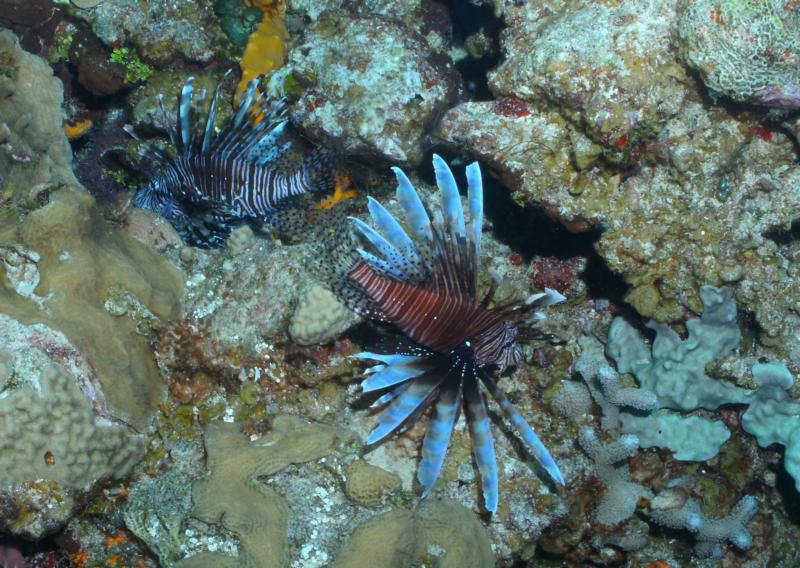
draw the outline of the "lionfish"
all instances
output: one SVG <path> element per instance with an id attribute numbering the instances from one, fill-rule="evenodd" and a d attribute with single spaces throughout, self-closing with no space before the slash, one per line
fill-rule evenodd
<path id="1" fill-rule="evenodd" d="M 431 215 L 402 169 L 393 168 L 399 183 L 396 194 L 409 232 L 377 201 L 369 197 L 368 206 L 375 229 L 359 219 L 351 218 L 358 235 L 370 245 L 368 250 L 358 247 L 335 266 L 334 288 L 338 296 L 366 316 L 395 325 L 406 337 L 394 343 L 403 347 L 390 353 L 362 352 L 354 357 L 379 363 L 366 370 L 363 393 L 384 392 L 373 406 L 387 405 L 379 416 L 379 424 L 369 435 L 368 444 L 374 444 L 412 424 L 429 406 L 434 405 L 432 420 L 423 441 L 417 477 L 427 497 L 441 472 L 453 428 L 463 407 L 482 484 L 484 505 L 492 514 L 496 511 L 498 496 L 497 466 L 487 410 L 481 386 L 492 396 L 543 468 L 556 483 L 564 485 L 563 477 L 552 457 L 527 422 L 496 384 L 492 371 L 518 365 L 522 355 L 516 324 L 545 317 L 533 310 L 560 302 L 566 298 L 550 289 L 530 297 L 522 304 L 490 308 L 494 287 L 480 300 L 478 296 L 478 273 L 483 215 L 483 193 L 481 173 L 476 162 L 467 166 L 469 223 L 465 223 L 460 194 L 451 170 L 439 156 L 434 155 L 433 163 L 441 200 Z"/>
<path id="2" fill-rule="evenodd" d="M 142 153 L 151 177 L 149 184 L 138 192 L 134 199 L 134 206 L 152 210 L 169 220 L 186 243 L 202 248 L 223 247 L 233 228 L 246 222 L 258 228 L 268 223 L 276 212 L 302 195 L 329 190 L 334 186 L 328 152 L 316 150 L 295 167 L 288 158 L 291 142 L 281 141 L 287 121 L 285 100 L 266 99 L 258 90 L 259 78 L 250 81 L 233 118 L 219 133 L 215 133 L 215 123 L 223 84 L 230 71 L 218 83 L 202 130 L 195 125 L 195 107 L 199 107 L 205 99 L 205 91 L 199 91 L 195 97 L 192 76 L 187 80 L 178 99 L 177 123 L 170 121 L 159 96 L 160 109 L 175 153 L 174 157 L 150 145 L 145 145 Z M 129 125 L 124 130 L 139 140 Z"/>

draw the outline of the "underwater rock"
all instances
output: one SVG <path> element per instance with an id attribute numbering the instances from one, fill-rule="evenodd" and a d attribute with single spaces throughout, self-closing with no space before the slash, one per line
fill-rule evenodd
<path id="1" fill-rule="evenodd" d="M 360 525 L 346 543 L 333 564 L 333 568 L 360 568 L 364 566 L 401 566 L 423 564 L 435 565 L 444 568 L 460 568 L 466 566 L 477 568 L 487 568 L 496 566 L 491 543 L 483 526 L 473 513 L 456 502 L 447 500 L 438 501 L 426 500 L 415 510 L 397 509 L 369 519 Z"/>
<path id="2" fill-rule="evenodd" d="M 677 29 L 678 48 L 688 65 L 699 71 L 713 98 L 722 95 L 737 101 L 784 109 L 800 109 L 800 67 L 797 62 L 800 51 L 800 4 L 783 0 L 768 0 L 755 3 L 738 0 L 701 0 L 682 3 Z"/>
<path id="3" fill-rule="evenodd" d="M 0 130 L 4 133 L 0 138 L 0 205 L 11 199 L 17 204 L 36 205 L 39 194 L 45 194 L 62 185 L 79 185 L 71 169 L 72 153 L 69 144 L 63 132 L 63 87 L 44 60 L 21 49 L 15 35 L 7 30 L 0 30 Z"/>
<path id="4" fill-rule="evenodd" d="M 170 445 L 168 465 L 161 468 L 154 476 L 144 476 L 131 484 L 122 511 L 126 527 L 137 537 L 156 555 L 163 566 L 173 566 L 183 555 L 182 547 L 188 539 L 185 535 L 184 527 L 186 519 L 190 517 L 193 506 L 191 495 L 192 483 L 203 473 L 204 448 L 199 440 L 183 440 Z"/>
<path id="5" fill-rule="evenodd" d="M 276 568 L 286 565 L 289 556 L 287 530 L 289 507 L 284 497 L 262 483 L 258 478 L 271 476 L 290 464 L 302 463 L 317 460 L 333 452 L 338 444 L 350 435 L 329 426 L 305 423 L 293 416 L 278 416 L 273 420 L 272 431 L 265 437 L 252 443 L 240 431 L 239 426 L 222 422 L 214 422 L 205 427 L 205 440 L 210 478 L 197 480 L 193 487 L 194 514 L 203 521 L 210 523 L 221 522 L 224 527 L 238 536 L 241 542 L 241 554 L 237 559 L 217 554 L 205 553 L 186 559 L 179 564 L 182 568 L 191 567 L 195 568 L 228 566 L 262 568 Z"/>
<path id="6" fill-rule="evenodd" d="M 289 326 L 289 332 L 293 340 L 301 345 L 313 345 L 326 343 L 336 338 L 349 328 L 360 321 L 360 317 L 345 306 L 327 289 L 317 284 L 312 284 L 301 294 Z"/>
<path id="7" fill-rule="evenodd" d="M 210 2 L 197 2 L 189 0 L 149 0 L 143 3 L 136 0 L 106 0 L 96 5 L 76 10 L 76 15 L 89 23 L 97 37 L 108 46 L 115 48 L 131 42 L 141 56 L 153 61 L 164 63 L 180 56 L 187 60 L 197 62 L 209 62 L 226 42 L 222 30 L 216 25 L 216 19 Z"/>
<path id="8" fill-rule="evenodd" d="M 605 229 L 596 248 L 614 272 L 620 273 L 632 287 L 626 298 L 643 316 L 664 322 L 680 321 L 691 311 L 700 312 L 699 287 L 704 284 L 736 286 L 739 305 L 754 313 L 763 331 L 759 339 L 783 349 L 782 358 L 800 352 L 800 313 L 796 304 L 800 294 L 800 262 L 787 246 L 781 247 L 770 235 L 789 228 L 800 215 L 800 206 L 794 192 L 800 181 L 800 171 L 792 165 L 795 156 L 791 139 L 780 133 L 762 135 L 717 109 L 707 109 L 695 102 L 687 103 L 648 146 L 650 152 L 673 165 L 642 164 L 625 174 L 603 166 L 602 162 L 580 169 L 576 151 L 593 152 L 583 136 L 557 114 L 520 101 L 499 101 L 460 104 L 445 115 L 438 131 L 448 143 L 487 162 L 511 190 L 515 201 L 523 205 L 536 205 L 571 230 L 578 231 L 600 226 Z"/>
<path id="9" fill-rule="evenodd" d="M 306 266 L 319 252 L 314 243 L 284 245 L 278 240 L 252 239 L 247 247 L 236 253 L 230 250 L 217 254 L 193 250 L 198 262 L 191 267 L 188 276 L 185 312 L 194 324 L 203 327 L 223 351 L 234 348 L 250 353 L 262 342 L 286 339 L 293 308 L 310 275 Z"/>
<path id="10" fill-rule="evenodd" d="M 563 11 L 543 25 L 541 20 L 512 20 L 511 30 L 502 35 L 502 46 L 506 56 L 500 66 L 489 74 L 490 87 L 495 94 L 535 102 L 543 99 L 559 107 L 560 112 L 579 125 L 591 139 L 602 146 L 606 158 L 616 162 L 628 162 L 633 148 L 656 135 L 666 121 L 680 109 L 686 90 L 683 84 L 686 75 L 671 53 L 670 34 L 673 24 L 676 0 L 629 0 L 609 5 L 594 3 L 580 3 Z"/>
<path id="11" fill-rule="evenodd" d="M 139 436 L 133 435 L 125 425 L 112 419 L 105 405 L 104 393 L 90 362 L 60 333 L 41 324 L 27 326 L 0 314 L 0 349 L 4 360 L 0 370 L 0 498 L 2 504 L 0 518 L 2 530 L 27 537 L 38 538 L 63 526 L 99 480 L 123 479 L 144 455 L 144 440 Z"/>
<path id="12" fill-rule="evenodd" d="M 425 38 L 395 21 L 375 16 L 326 12 L 308 27 L 303 41 L 289 52 L 286 66 L 273 75 L 271 82 L 283 84 L 288 76 L 303 76 L 307 84 L 292 111 L 293 121 L 314 138 L 328 138 L 343 151 L 349 154 L 380 158 L 393 162 L 418 163 L 423 157 L 422 139 L 426 129 L 453 100 L 458 90 L 458 76 L 451 60 L 444 54 L 431 54 Z"/>

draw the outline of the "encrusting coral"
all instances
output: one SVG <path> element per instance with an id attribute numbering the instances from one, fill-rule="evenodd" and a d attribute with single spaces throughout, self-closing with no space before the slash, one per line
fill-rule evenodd
<path id="1" fill-rule="evenodd" d="M 785 109 L 800 109 L 800 3 L 783 0 L 694 0 L 683 1 L 678 22 L 678 48 L 689 65 L 698 70 L 713 96 L 723 95 L 738 101 Z"/>

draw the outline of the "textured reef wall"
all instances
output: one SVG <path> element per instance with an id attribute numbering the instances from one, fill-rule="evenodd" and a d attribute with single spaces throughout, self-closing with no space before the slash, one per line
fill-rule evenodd
<path id="1" fill-rule="evenodd" d="M 800 469 L 800 287 L 798 131 L 800 4 L 775 0 L 555 0 L 458 2 L 355 0 L 74 0 L 67 2 L 0 0 L 0 22 L 19 34 L 0 29 L 0 539 L 23 539 L 28 565 L 172 567 L 539 566 L 795 566 Z M 496 379 L 549 449 L 567 481 L 563 488 L 550 484 L 490 402 L 500 492 L 497 512 L 487 515 L 468 427 L 457 423 L 440 478 L 424 501 L 415 476 L 429 417 L 423 416 L 395 438 L 371 448 L 363 444 L 379 417 L 358 389 L 364 365 L 350 356 L 369 347 L 386 329 L 365 323 L 329 291 L 318 271 L 348 215 L 366 219 L 365 193 L 399 211 L 388 166 L 402 165 L 426 202 L 433 200 L 429 154 L 451 152 L 457 176 L 463 159 L 479 159 L 488 192 L 479 290 L 497 287 L 494 305 L 504 305 L 551 287 L 569 297 L 523 338 L 521 364 Z M 333 152 L 337 173 L 347 173 L 357 197 L 323 210 L 313 201 L 282 240 L 245 226 L 235 229 L 223 250 L 187 247 L 168 220 L 129 204 L 149 174 L 121 127 L 127 123 L 163 149 L 178 94 L 189 76 L 208 96 L 229 67 L 249 77 L 272 68 L 265 88 L 287 99 L 291 148 L 282 167 L 294 166 L 315 145 Z M 224 85 L 218 125 L 232 114 L 236 77 Z M 24 555 L 4 540 L 0 560 Z"/>

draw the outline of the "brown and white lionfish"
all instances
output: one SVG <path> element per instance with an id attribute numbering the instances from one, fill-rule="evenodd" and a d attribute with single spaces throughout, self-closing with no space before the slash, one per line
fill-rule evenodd
<path id="1" fill-rule="evenodd" d="M 481 175 L 477 162 L 467 166 L 469 220 L 466 224 L 460 194 L 451 170 L 439 156 L 434 155 L 433 162 L 440 199 L 431 216 L 402 169 L 393 168 L 399 183 L 396 194 L 409 232 L 378 202 L 370 197 L 368 205 L 374 227 L 352 218 L 357 234 L 369 244 L 369 250 L 359 247 L 335 266 L 334 288 L 337 295 L 366 316 L 395 325 L 408 340 L 394 342 L 403 347 L 390 353 L 362 352 L 354 357 L 379 363 L 367 370 L 362 386 L 365 393 L 384 391 L 374 405 L 388 405 L 379 416 L 379 423 L 367 439 L 373 445 L 412 423 L 433 404 L 433 417 L 423 440 L 418 479 L 426 495 L 431 491 L 441 471 L 451 434 L 462 407 L 473 443 L 473 453 L 481 475 L 485 508 L 494 514 L 498 499 L 497 464 L 482 387 L 493 397 L 535 457 L 557 484 L 565 483 L 553 458 L 523 417 L 496 384 L 492 371 L 518 365 L 521 357 L 517 326 L 544 317 L 533 309 L 551 305 L 566 299 L 552 289 L 532 296 L 523 304 L 491 308 L 491 290 L 482 300 L 478 296 L 478 273 L 483 215 L 483 191 Z"/>
<path id="2" fill-rule="evenodd" d="M 143 153 L 150 178 L 149 184 L 138 192 L 134 199 L 134 206 L 152 210 L 169 220 L 186 243 L 203 248 L 223 247 L 233 228 L 246 222 L 257 228 L 270 222 L 271 216 L 301 195 L 333 189 L 334 183 L 328 152 L 316 150 L 297 165 L 289 158 L 292 144 L 284 139 L 287 109 L 284 101 L 265 98 L 258 89 L 259 79 L 253 79 L 239 101 L 239 106 L 233 118 L 219 133 L 215 133 L 215 123 L 224 81 L 230 75 L 229 71 L 218 84 L 203 128 L 196 128 L 195 112 L 205 98 L 205 91 L 194 92 L 192 77 L 187 80 L 178 99 L 178 110 L 176 124 L 167 116 L 160 98 L 161 111 L 174 151 L 174 157 L 150 145 L 145 146 Z M 138 139 L 131 127 L 126 126 L 126 131 Z"/>

